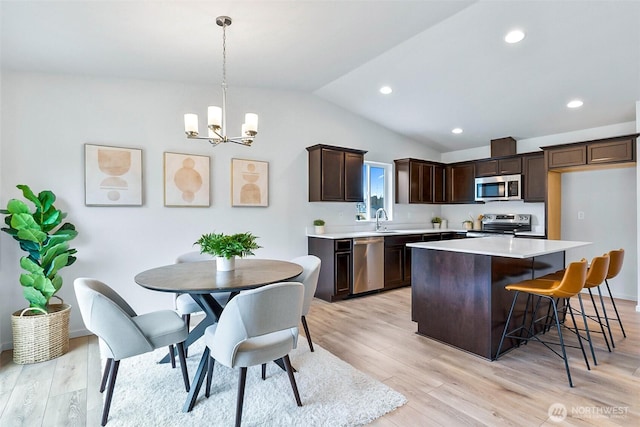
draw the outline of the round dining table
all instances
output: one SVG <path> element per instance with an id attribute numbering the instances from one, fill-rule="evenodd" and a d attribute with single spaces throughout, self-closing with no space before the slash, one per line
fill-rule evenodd
<path id="1" fill-rule="evenodd" d="M 136 275 L 134 279 L 136 283 L 145 288 L 156 291 L 175 293 L 189 293 L 203 310 L 205 317 L 196 327 L 191 330 L 185 344 L 185 349 L 203 335 L 206 328 L 216 322 L 223 311 L 223 307 L 212 297 L 211 293 L 224 292 L 230 292 L 232 297 L 240 291 L 252 289 L 294 278 L 302 273 L 303 269 L 300 265 L 287 261 L 263 259 L 235 259 L 235 269 L 231 271 L 216 271 L 216 260 L 172 264 L 144 271 Z M 171 359 L 168 354 L 160 363 L 167 363 Z"/>

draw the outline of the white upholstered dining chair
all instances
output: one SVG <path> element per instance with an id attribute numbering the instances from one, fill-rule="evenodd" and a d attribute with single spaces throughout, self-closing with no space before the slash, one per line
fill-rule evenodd
<path id="1" fill-rule="evenodd" d="M 107 422 L 120 361 L 127 358 L 149 352 L 168 345 L 173 355 L 173 344 L 177 345 L 185 389 L 189 392 L 189 381 L 183 344 L 188 335 L 188 329 L 183 319 L 172 310 L 164 310 L 138 315 L 120 295 L 101 281 L 89 278 L 77 278 L 73 283 L 81 315 L 87 329 L 99 337 L 101 354 L 107 358 L 100 389 L 103 393 L 108 378 L 109 382 L 104 404 L 101 425 L 104 426 Z"/>
<path id="2" fill-rule="evenodd" d="M 229 301 L 217 323 L 208 327 L 205 332 L 206 346 L 196 374 L 190 396 L 183 409 L 188 412 L 193 408 L 203 381 L 207 376 L 206 396 L 209 397 L 215 361 L 231 368 L 240 368 L 236 409 L 236 426 L 240 426 L 241 422 L 246 378 L 248 367 L 262 364 L 269 361 L 281 359 L 286 369 L 298 407 L 302 405 L 288 354 L 297 345 L 298 333 L 298 326 L 301 314 L 304 296 L 304 288 L 301 283 L 291 282 L 281 282 L 242 292 Z M 208 371 L 204 369 L 208 363 Z"/>
<path id="3" fill-rule="evenodd" d="M 317 256 L 311 255 L 306 255 L 292 259 L 291 262 L 301 265 L 303 268 L 303 272 L 298 276 L 290 280 L 304 284 L 304 298 L 301 316 L 301 320 L 311 353 L 314 351 L 313 346 L 306 319 L 306 315 L 308 314 L 317 286 L 321 264 L 321 260 Z"/>

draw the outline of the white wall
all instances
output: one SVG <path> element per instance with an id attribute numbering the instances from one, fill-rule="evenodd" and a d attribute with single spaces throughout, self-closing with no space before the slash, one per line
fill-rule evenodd
<path id="1" fill-rule="evenodd" d="M 567 261 L 578 260 L 584 257 L 590 261 L 594 257 L 608 252 L 613 249 L 625 248 L 625 258 L 621 272 L 616 278 L 610 280 L 612 293 L 617 297 L 631 300 L 635 300 L 637 292 L 637 271 L 636 267 L 637 253 L 636 237 L 637 233 L 636 221 L 637 215 L 635 199 L 637 192 L 635 179 L 636 173 L 635 168 L 621 168 L 617 169 L 563 173 L 561 178 L 562 192 L 562 202 L 561 239 L 566 240 L 589 241 L 591 245 L 567 251 Z M 578 211 L 584 214 L 583 219 L 578 219 Z"/>
<path id="2" fill-rule="evenodd" d="M 355 225 L 355 203 L 307 203 L 307 146 L 321 143 L 370 150 L 365 159 L 389 162 L 401 155 L 439 160 L 439 154 L 308 94 L 229 88 L 228 98 L 230 135 L 238 134 L 244 111 L 254 111 L 260 114 L 259 135 L 251 148 L 230 144 L 212 148 L 205 142 L 187 140 L 183 132 L 183 113 L 188 112 L 206 113 L 206 105 L 220 101 L 219 88 L 127 80 L 104 80 L 79 77 L 3 72 L 0 160 L 0 206 L 6 206 L 7 199 L 20 196 L 15 184 L 28 184 L 36 191 L 51 189 L 58 195 L 58 207 L 69 213 L 68 220 L 76 225 L 80 236 L 73 241 L 78 251 L 78 262 L 62 271 L 65 284 L 60 294 L 72 307 L 76 305 L 72 282 L 75 277 L 86 276 L 98 278 L 115 288 L 140 312 L 172 307 L 172 296 L 145 290 L 133 282 L 135 274 L 149 268 L 171 263 L 179 253 L 197 249 L 191 245 L 202 233 L 251 231 L 259 237 L 258 257 L 287 259 L 307 253 L 305 229 L 317 217 L 325 218 L 329 228 Z M 84 207 L 84 174 L 83 147 L 84 143 L 143 148 L 143 180 L 144 202 L 142 207 Z M 163 206 L 163 155 L 165 151 L 211 156 L 211 208 L 168 208 Z M 230 203 L 230 160 L 234 157 L 268 161 L 270 177 L 268 208 L 231 208 Z M 20 252 L 15 242 L 5 233 L 0 233 L 0 344 L 6 349 L 11 342 L 10 313 L 26 306 L 18 280 Z M 397 208 L 398 218 L 429 218 L 423 205 Z M 78 309 L 73 309 L 70 328 L 73 336 L 85 333 Z"/>

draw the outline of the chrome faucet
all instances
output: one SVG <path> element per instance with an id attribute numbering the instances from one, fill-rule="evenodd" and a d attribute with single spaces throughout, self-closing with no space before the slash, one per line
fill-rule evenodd
<path id="1" fill-rule="evenodd" d="M 381 212 L 384 216 L 384 220 L 387 221 L 388 221 L 388 216 L 384 208 L 378 208 L 375 215 L 376 219 L 376 226 L 375 231 L 380 231 L 380 214 Z"/>

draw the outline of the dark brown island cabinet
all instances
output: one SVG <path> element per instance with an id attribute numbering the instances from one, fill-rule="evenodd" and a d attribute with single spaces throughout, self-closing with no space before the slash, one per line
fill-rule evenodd
<path id="1" fill-rule="evenodd" d="M 513 293 L 505 290 L 505 285 L 523 280 L 534 278 L 556 271 L 564 267 L 565 257 L 564 251 L 522 259 L 418 248 L 413 247 L 412 252 L 412 319 L 417 322 L 417 333 L 490 360 L 494 360 L 513 297 Z M 515 313 L 523 313 L 526 298 L 521 298 Z M 523 315 L 519 314 L 512 319 L 511 328 L 521 323 Z M 502 347 L 506 350 L 516 344 L 508 339 Z"/>
<path id="2" fill-rule="evenodd" d="M 364 155 L 367 151 L 319 144 L 307 148 L 309 164 L 309 187 L 308 194 L 310 202 L 363 202 L 363 175 Z"/>

